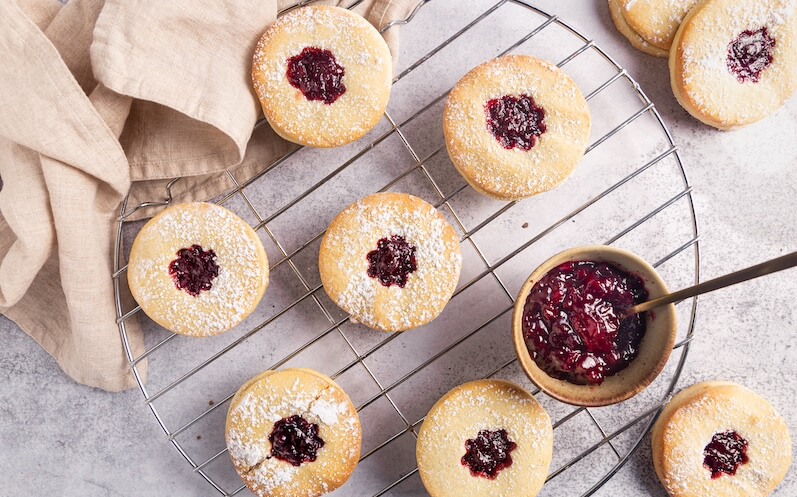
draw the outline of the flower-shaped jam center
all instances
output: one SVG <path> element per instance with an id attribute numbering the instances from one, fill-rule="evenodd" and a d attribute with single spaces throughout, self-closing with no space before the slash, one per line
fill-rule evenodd
<path id="1" fill-rule="evenodd" d="M 648 299 L 648 294 L 643 281 L 637 276 L 623 271 L 609 264 L 586 261 L 564 263 L 550 271 L 534 285 L 528 296 L 524 307 L 522 323 L 525 341 L 531 355 L 539 367 L 552 377 L 578 384 L 601 384 L 606 377 L 615 374 L 626 367 L 637 356 L 646 328 L 646 316 L 638 314 L 624 318 L 625 310 Z"/>
<path id="2" fill-rule="evenodd" d="M 749 460 L 747 454 L 748 442 L 735 431 L 728 431 L 714 434 L 710 443 L 704 449 L 704 467 L 711 471 L 711 479 L 719 478 L 722 474 L 735 475 L 737 468 Z"/>
<path id="3" fill-rule="evenodd" d="M 324 440 L 318 436 L 319 430 L 318 424 L 311 424 L 298 414 L 276 421 L 268 439 L 271 444 L 271 456 L 287 462 L 297 467 L 306 462 L 311 462 L 316 460 L 319 449 L 324 446 Z"/>
<path id="4" fill-rule="evenodd" d="M 416 247 L 408 244 L 403 236 L 393 235 L 389 238 L 383 238 L 378 241 L 376 249 L 366 254 L 369 265 L 367 273 L 369 277 L 378 279 L 383 286 L 397 285 L 402 288 L 406 285 L 409 275 L 418 269 L 415 255 Z"/>
<path id="5" fill-rule="evenodd" d="M 545 110 L 541 107 L 537 106 L 531 96 L 523 94 L 519 96 L 507 95 L 488 101 L 485 105 L 487 128 L 500 144 L 506 149 L 518 148 L 527 151 L 536 145 L 540 136 L 548 130 L 545 121 Z"/>
<path id="6" fill-rule="evenodd" d="M 728 45 L 726 64 L 728 69 L 737 79 L 740 83 L 751 82 L 755 83 L 759 81 L 761 73 L 773 62 L 773 50 L 776 40 L 770 37 L 767 28 L 763 27 L 755 31 L 745 30 Z"/>
<path id="7" fill-rule="evenodd" d="M 510 440 L 505 429 L 494 431 L 481 429 L 476 438 L 466 440 L 465 445 L 466 450 L 465 454 L 461 459 L 461 464 L 468 467 L 472 476 L 477 477 L 483 477 L 491 480 L 496 478 L 500 471 L 512 465 L 511 451 L 516 448 L 516 443 Z"/>
<path id="8" fill-rule="evenodd" d="M 331 51 L 314 47 L 305 47 L 299 54 L 287 59 L 287 77 L 290 84 L 301 91 L 309 101 L 320 100 L 328 105 L 333 103 L 347 91 L 343 81 L 345 71 L 344 67 L 339 64 Z"/>
<path id="9" fill-rule="evenodd" d="M 177 257 L 169 265 L 168 270 L 177 288 L 182 290 L 195 297 L 202 291 L 211 290 L 213 281 L 219 275 L 219 268 L 216 262 L 216 254 L 212 249 L 206 251 L 199 245 L 194 244 L 189 248 L 182 248 L 176 253 Z"/>

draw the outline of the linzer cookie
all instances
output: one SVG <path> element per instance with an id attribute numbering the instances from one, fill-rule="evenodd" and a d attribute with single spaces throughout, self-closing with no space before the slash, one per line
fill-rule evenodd
<path id="1" fill-rule="evenodd" d="M 624 21 L 633 32 L 650 45 L 666 52 L 670 49 L 673 39 L 682 21 L 692 7 L 697 4 L 700 0 L 610 0 L 610 4 L 616 2 Z"/>
<path id="2" fill-rule="evenodd" d="M 361 430 L 358 415 L 348 396 L 337 384 L 323 374 L 307 369 L 288 369 L 280 371 L 266 371 L 243 385 L 232 399 L 226 421 L 226 442 L 233 465 L 250 491 L 259 497 L 292 497 L 297 496 L 316 497 L 333 491 L 346 482 L 356 466 L 360 456 Z"/>
<path id="3" fill-rule="evenodd" d="M 620 0 L 609 0 L 608 3 L 611 17 L 617 29 L 622 35 L 626 37 L 633 47 L 645 53 L 658 57 L 666 58 L 668 55 L 668 50 L 660 48 L 651 44 L 638 33 L 631 28 L 623 14 L 623 8 Z"/>
<path id="4" fill-rule="evenodd" d="M 672 88 L 679 103 L 694 117 L 707 124 L 720 129 L 733 129 L 753 123 L 771 114 L 793 95 L 797 85 L 797 0 L 704 0 L 692 9 L 683 22 L 674 39 L 669 61 Z"/>
<path id="5" fill-rule="evenodd" d="M 767 401 L 744 387 L 733 383 L 716 381 L 696 384 L 678 393 L 664 408 L 652 430 L 651 439 L 654 466 L 660 481 L 671 497 L 764 497 L 770 494 L 786 475 L 791 461 L 791 442 L 786 424 Z"/>
<path id="6" fill-rule="evenodd" d="M 565 180 L 573 171 L 583 155 L 590 135 L 590 117 L 588 105 L 577 85 L 562 71 L 553 65 L 530 56 L 514 55 L 491 60 L 471 70 L 455 85 L 448 98 L 444 112 L 444 131 L 447 150 L 452 163 L 468 183 L 480 193 L 502 200 L 517 200 L 550 190 Z"/>
<path id="7" fill-rule="evenodd" d="M 319 270 L 324 289 L 332 300 L 355 320 L 373 329 L 392 332 L 409 330 L 430 322 L 440 314 L 452 295 L 458 282 L 461 265 L 459 241 L 455 231 L 433 206 L 414 196 L 398 193 L 378 193 L 366 197 L 344 209 L 331 223 L 322 241 L 319 256 Z"/>
<path id="8" fill-rule="evenodd" d="M 416 450 L 418 469 L 423 484 L 432 497 L 455 497 L 466 496 L 497 497 L 501 496 L 530 497 L 537 495 L 544 483 L 552 457 L 553 432 L 549 416 L 530 394 L 518 386 L 502 380 L 478 380 L 455 387 L 438 401 L 429 412 L 419 432 Z"/>
<path id="9" fill-rule="evenodd" d="M 215 204 L 196 202 L 175 205 L 166 209 L 147 222 L 136 237 L 131 248 L 127 272 L 131 293 L 141 308 L 152 320 L 175 333 L 192 336 L 212 336 L 228 330 L 242 321 L 255 309 L 268 285 L 269 271 L 266 253 L 258 236 L 249 225 L 229 210 Z"/>
<path id="10" fill-rule="evenodd" d="M 378 123 L 386 108 L 390 92 L 392 73 L 391 55 L 385 41 L 375 28 L 362 17 L 346 9 L 331 6 L 313 5 L 293 10 L 278 18 L 263 35 L 256 48 L 252 71 L 253 84 L 266 118 L 275 131 L 284 138 L 298 144 L 314 147 L 334 147 L 352 142 L 362 137 Z"/>

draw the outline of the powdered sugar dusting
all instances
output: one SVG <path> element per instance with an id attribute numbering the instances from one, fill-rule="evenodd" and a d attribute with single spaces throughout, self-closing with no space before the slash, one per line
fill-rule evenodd
<path id="1" fill-rule="evenodd" d="M 450 298 L 456 286 L 461 266 L 461 255 L 457 238 L 453 229 L 431 205 L 415 197 L 403 194 L 384 193 L 370 196 L 348 207 L 341 212 L 325 235 L 321 249 L 322 279 L 331 272 L 345 276 L 345 284 L 339 286 L 328 277 L 324 282 L 325 289 L 341 308 L 350 313 L 353 318 L 369 327 L 390 331 L 402 331 L 419 326 L 434 319 L 441 311 Z M 416 248 L 417 269 L 408 275 L 407 284 L 402 288 L 396 285 L 388 287 L 381 285 L 378 279 L 369 277 L 367 253 L 376 248 L 378 240 L 394 235 L 402 236 L 409 245 Z"/>
<path id="2" fill-rule="evenodd" d="M 726 384 L 701 392 L 678 408 L 666 422 L 662 432 L 664 450 L 663 483 L 671 495 L 725 495 L 725 489 L 736 489 L 735 495 L 767 495 L 778 482 L 774 478 L 790 460 L 791 445 L 786 427 L 782 419 L 766 401 L 738 385 Z M 748 441 L 747 453 L 749 461 L 738 467 L 735 475 L 723 475 L 716 479 L 711 479 L 711 471 L 703 466 L 705 448 L 711 441 L 714 434 L 733 430 Z M 680 401 L 677 395 L 672 402 Z"/>
<path id="3" fill-rule="evenodd" d="M 299 472 L 299 468 L 287 464 L 281 463 L 275 459 L 270 459 L 258 467 L 254 472 L 254 479 L 257 485 L 265 491 L 269 493 L 275 489 L 281 487 L 291 488 L 293 490 L 298 490 L 298 484 L 294 481 L 295 475 Z"/>
<path id="4" fill-rule="evenodd" d="M 342 403 L 335 403 L 322 399 L 318 399 L 310 406 L 310 412 L 321 421 L 324 425 L 332 425 L 338 422 L 338 416 L 347 411 L 347 405 Z"/>
<path id="5" fill-rule="evenodd" d="M 575 83 L 560 70 L 550 63 L 526 56 L 506 56 L 485 63 L 472 70 L 459 81 L 449 96 L 444 113 L 444 128 L 448 153 L 460 173 L 479 191 L 503 199 L 518 199 L 551 189 L 566 178 L 573 170 L 582 156 L 589 137 L 590 121 L 588 105 Z M 547 129 L 531 150 L 504 149 L 486 127 L 485 102 L 507 95 L 528 94 L 545 113 L 544 121 Z"/>
<path id="6" fill-rule="evenodd" d="M 260 496 L 283 495 L 319 495 L 337 487 L 344 482 L 359 456 L 360 425 L 355 411 L 347 397 L 337 386 L 302 370 L 286 370 L 264 376 L 245 386 L 233 401 L 228 417 L 227 444 L 231 459 L 242 478 L 253 492 Z M 319 435 L 326 443 L 319 449 L 317 460 L 296 466 L 271 455 L 271 446 L 268 437 L 277 421 L 293 415 L 301 415 L 308 423 L 319 425 Z"/>
<path id="7" fill-rule="evenodd" d="M 697 4 L 699 0 L 620 0 L 626 22 L 644 40 L 662 49 L 669 49 L 676 32 L 682 21 L 692 7 Z"/>
<path id="8" fill-rule="evenodd" d="M 797 0 L 714 0 L 701 6 L 699 11 L 690 19 L 680 42 L 679 51 L 680 56 L 676 62 L 674 75 L 682 93 L 678 99 L 686 102 L 687 110 L 719 127 L 726 128 L 748 124 L 764 117 L 782 105 L 797 89 L 797 57 L 794 52 L 797 41 Z M 728 45 L 744 31 L 755 31 L 765 27 L 775 41 L 772 63 L 761 72 L 758 82 L 740 82 L 727 67 Z"/>
<path id="9" fill-rule="evenodd" d="M 148 316 L 174 332 L 196 336 L 209 336 L 228 330 L 240 322 L 257 304 L 268 282 L 268 265 L 263 247 L 254 231 L 242 220 L 226 209 L 215 204 L 191 203 L 170 207 L 147 223 L 138 234 L 130 256 L 128 275 L 134 297 Z M 177 288 L 168 271 L 169 264 L 175 259 L 178 251 L 194 244 L 215 252 L 219 273 L 212 281 L 211 289 L 193 296 Z"/>
<path id="10" fill-rule="evenodd" d="M 487 382 L 476 382 L 472 385 L 462 385 L 454 394 L 447 397 L 437 409 L 429 413 L 427 419 L 428 425 L 426 429 L 432 432 L 444 432 L 448 430 L 449 420 L 467 417 L 471 429 L 483 429 L 496 430 L 506 428 L 507 425 L 519 425 L 512 430 L 519 430 L 513 438 L 521 438 L 528 441 L 533 448 L 537 447 L 544 424 L 536 421 L 528 422 L 529 408 L 539 407 L 534 399 L 518 388 L 514 389 L 506 388 L 505 383 Z"/>
<path id="11" fill-rule="evenodd" d="M 418 465 L 424 484 L 446 495 L 499 495 L 501 489 L 505 489 L 507 495 L 534 495 L 529 489 L 541 487 L 547 473 L 552 447 L 552 428 L 549 417 L 530 394 L 508 382 L 493 380 L 481 380 L 462 385 L 449 392 L 427 415 L 418 438 Z M 465 441 L 476 436 L 482 430 L 498 431 L 502 429 L 507 430 L 508 438 L 518 444 L 512 452 L 513 464 L 500 472 L 495 480 L 472 477 L 459 459 L 465 454 Z"/>
<path id="12" fill-rule="evenodd" d="M 253 62 L 253 85 L 263 107 L 266 117 L 276 130 L 294 141 L 312 146 L 334 146 L 352 141 L 362 136 L 377 123 L 386 107 L 392 78 L 392 64 L 388 47 L 375 28 L 361 17 L 344 9 L 326 6 L 306 6 L 292 11 L 278 18 L 265 33 L 257 45 Z M 328 105 L 321 101 L 310 101 L 303 97 L 300 91 L 290 85 L 286 76 L 288 59 L 310 46 L 330 51 L 345 70 L 343 82 L 348 90 L 332 104 Z"/>
<path id="13" fill-rule="evenodd" d="M 622 4 L 622 0 L 608 0 L 610 15 L 616 27 L 621 34 L 626 37 L 631 44 L 636 48 L 650 55 L 661 57 L 668 57 L 668 49 L 659 48 L 651 44 L 631 27 L 625 17 L 625 10 Z"/>

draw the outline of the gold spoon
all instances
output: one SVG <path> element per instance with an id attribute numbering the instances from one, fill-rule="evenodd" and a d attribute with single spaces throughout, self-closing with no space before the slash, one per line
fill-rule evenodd
<path id="1" fill-rule="evenodd" d="M 626 311 L 625 317 L 650 310 L 663 305 L 680 301 L 687 298 L 706 293 L 765 275 L 797 266 L 797 251 L 753 266 L 682 289 L 636 305 Z"/>

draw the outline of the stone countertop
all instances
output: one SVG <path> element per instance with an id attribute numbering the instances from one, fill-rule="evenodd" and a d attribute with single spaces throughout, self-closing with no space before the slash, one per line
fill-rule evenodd
<path id="1" fill-rule="evenodd" d="M 0 373 L 5 379 L 0 386 L 0 474 L 5 475 L 0 495 L 125 496 L 185 496 L 216 495 L 214 491 L 192 471 L 167 441 L 136 389 L 114 395 L 77 385 L 60 372 L 54 361 L 12 323 L 0 316 Z M 670 90 L 666 62 L 635 51 L 613 28 L 604 0 L 536 0 L 535 5 L 556 14 L 589 35 L 636 78 L 661 113 L 681 151 L 690 181 L 700 229 L 701 279 L 708 279 L 797 249 L 794 232 L 797 219 L 797 98 L 763 122 L 735 132 L 720 132 L 698 123 L 679 107 Z M 694 340 L 679 386 L 718 378 L 742 383 L 771 401 L 784 417 L 797 443 L 797 351 L 793 343 L 797 335 L 797 306 L 792 305 L 797 289 L 796 269 L 700 297 Z M 653 473 L 647 440 L 629 462 L 596 496 L 665 496 Z M 775 495 L 797 495 L 797 468 L 793 467 Z M 441 25 L 450 20 L 443 15 Z"/>

